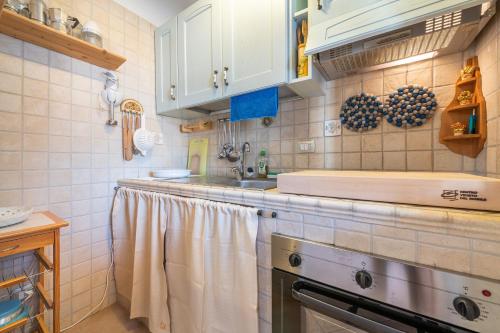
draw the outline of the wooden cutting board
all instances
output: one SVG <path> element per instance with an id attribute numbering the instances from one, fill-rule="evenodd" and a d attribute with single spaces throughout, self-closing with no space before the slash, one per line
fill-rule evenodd
<path id="1" fill-rule="evenodd" d="M 459 173 L 402 172 L 340 171 L 310 170 L 278 175 L 278 190 L 284 193 L 375 201 L 410 204 L 483 210 L 500 211 L 500 179 L 491 178 Z"/>
<path id="2" fill-rule="evenodd" d="M 195 175 L 205 176 L 207 173 L 207 167 L 208 145 L 208 138 L 194 138 L 189 141 L 188 162 L 187 169 L 191 170 L 192 174 Z"/>

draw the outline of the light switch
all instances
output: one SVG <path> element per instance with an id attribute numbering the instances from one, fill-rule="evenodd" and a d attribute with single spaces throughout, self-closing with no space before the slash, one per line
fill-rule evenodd
<path id="1" fill-rule="evenodd" d="M 341 121 L 339 120 L 327 120 L 329 121 L 325 121 L 324 126 L 325 131 L 324 134 L 326 136 L 340 136 L 342 132 L 341 123 Z"/>
<path id="2" fill-rule="evenodd" d="M 310 140 L 306 141 L 301 141 L 297 142 L 297 153 L 311 153 L 315 152 L 315 141 L 313 140 Z"/>

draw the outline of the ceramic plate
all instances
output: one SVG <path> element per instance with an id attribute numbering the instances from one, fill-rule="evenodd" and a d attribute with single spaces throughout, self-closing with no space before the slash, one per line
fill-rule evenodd
<path id="1" fill-rule="evenodd" d="M 183 169 L 166 169 L 162 170 L 157 170 L 152 172 L 152 176 L 156 178 L 180 178 L 189 177 L 191 173 L 191 170 Z"/>
<path id="2" fill-rule="evenodd" d="M 0 228 L 23 222 L 31 216 L 32 212 L 32 208 L 22 207 L 0 207 Z"/>

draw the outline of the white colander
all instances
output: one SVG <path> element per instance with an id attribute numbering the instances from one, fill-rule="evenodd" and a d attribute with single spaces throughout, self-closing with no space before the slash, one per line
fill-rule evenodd
<path id="1" fill-rule="evenodd" d="M 147 130 L 145 127 L 145 119 L 144 114 L 141 117 L 141 127 L 137 130 L 135 132 L 133 136 L 133 142 L 135 147 L 139 152 L 142 156 L 146 156 L 148 151 L 152 149 L 154 145 L 155 137 L 155 133 Z"/>

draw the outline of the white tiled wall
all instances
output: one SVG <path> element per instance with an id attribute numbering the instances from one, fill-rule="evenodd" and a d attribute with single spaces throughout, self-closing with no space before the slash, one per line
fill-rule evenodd
<path id="1" fill-rule="evenodd" d="M 483 79 L 483 91 L 487 102 L 488 124 L 488 134 L 487 145 L 482 154 L 486 157 L 483 163 L 483 167 L 488 175 L 495 177 L 500 177 L 500 151 L 498 147 L 498 143 L 500 135 L 500 112 L 497 110 L 500 105 L 500 82 L 498 78 L 500 69 L 498 59 L 500 54 L 499 50 L 500 30 L 500 22 L 499 15 L 497 15 L 482 33 L 482 37 L 477 44 L 477 53 L 481 67 L 481 71 Z"/>
<path id="2" fill-rule="evenodd" d="M 410 171 L 443 171 L 476 173 L 498 177 L 500 172 L 500 153 L 497 154 L 497 137 L 500 130 L 498 112 L 500 83 L 497 78 L 499 73 L 497 45 L 499 38 L 498 15 L 496 15 L 481 34 L 478 39 L 466 52 L 447 55 L 433 59 L 327 82 L 327 96 L 281 103 L 278 116 L 270 128 L 265 128 L 259 120 L 243 121 L 241 139 L 250 142 L 253 152 L 248 162 L 249 165 L 255 164 L 256 155 L 261 148 L 268 149 L 270 156 L 270 168 L 285 171 L 310 168 L 318 169 L 383 170 Z M 437 95 L 439 108 L 432 120 L 421 127 L 404 130 L 391 125 L 384 120 L 379 128 L 361 134 L 343 129 L 342 135 L 338 137 L 323 137 L 323 121 L 333 119 L 338 119 L 341 106 L 344 100 L 353 95 L 363 91 L 378 96 L 382 101 L 397 88 L 407 84 L 417 84 L 431 87 Z M 465 157 L 455 154 L 439 143 L 439 130 L 442 110 L 450 103 L 455 91 L 454 85 L 465 60 L 474 54 L 478 54 L 483 76 L 483 91 L 486 98 L 488 111 L 488 139 L 487 146 L 476 159 Z M 215 175 L 230 175 L 231 164 L 226 160 L 217 160 L 217 136 L 215 130 L 210 133 L 192 134 L 196 136 L 210 136 L 209 161 L 209 173 Z M 297 153 L 296 142 L 313 138 L 317 147 L 314 153 Z M 211 119 L 225 117 L 220 115 Z"/>
<path id="3" fill-rule="evenodd" d="M 178 120 L 157 117 L 154 113 L 154 27 L 148 22 L 109 0 L 63 0 L 50 2 L 49 7 L 61 7 L 84 22 L 90 19 L 96 20 L 104 34 L 104 46 L 115 52 L 124 55 L 128 60 L 117 72 L 125 98 L 137 98 L 143 105 L 147 114 L 147 124 L 150 130 L 164 133 L 165 144 L 155 146 L 152 154 L 145 158 L 135 157 L 133 161 L 123 162 L 121 150 L 121 126 L 111 128 L 105 125 L 107 110 L 99 105 L 98 94 L 103 87 L 102 69 L 31 44 L 0 34 L 0 206 L 17 205 L 33 206 L 37 209 L 50 210 L 71 222 L 71 226 L 63 230 L 62 243 L 62 328 L 78 319 L 100 300 L 104 287 L 106 269 L 110 261 L 108 219 L 113 188 L 117 179 L 145 175 L 153 168 L 168 167 L 184 167 L 188 148 L 186 138 L 175 134 L 179 133 Z M 113 289 L 105 304 L 114 301 Z M 116 116 L 120 119 L 120 112 L 116 108 Z"/>

